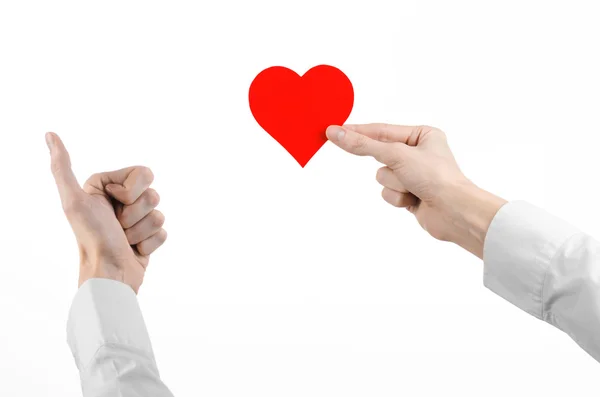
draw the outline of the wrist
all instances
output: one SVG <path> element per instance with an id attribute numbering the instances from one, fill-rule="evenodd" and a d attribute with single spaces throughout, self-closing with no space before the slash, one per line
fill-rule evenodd
<path id="1" fill-rule="evenodd" d="M 93 278 L 102 278 L 109 279 L 121 282 L 125 282 L 125 276 L 123 270 L 119 267 L 113 264 L 107 263 L 98 263 L 94 264 L 81 262 L 80 266 L 79 279 L 79 288 L 86 280 Z"/>
<path id="2" fill-rule="evenodd" d="M 470 181 L 447 187 L 440 196 L 439 207 L 448 226 L 445 240 L 453 242 L 482 259 L 484 242 L 490 225 L 497 212 L 507 201 L 485 190 L 480 188 Z"/>

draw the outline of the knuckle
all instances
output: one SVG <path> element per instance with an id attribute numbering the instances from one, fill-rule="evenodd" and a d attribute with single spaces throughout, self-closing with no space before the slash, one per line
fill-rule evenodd
<path id="1" fill-rule="evenodd" d="M 391 128 L 390 124 L 382 123 L 381 123 L 377 125 L 378 129 L 377 135 L 377 139 L 384 142 L 391 140 Z"/>
<path id="2" fill-rule="evenodd" d="M 400 206 L 398 194 L 395 194 L 392 190 L 388 188 L 384 188 L 381 193 L 382 198 L 389 204 L 395 207 L 399 207 Z"/>
<path id="3" fill-rule="evenodd" d="M 421 140 L 427 135 L 445 139 L 447 135 L 440 129 L 432 126 L 426 125 L 420 125 L 414 128 L 413 134 L 415 142 L 417 143 Z"/>
<path id="4" fill-rule="evenodd" d="M 428 133 L 439 137 L 445 138 L 446 136 L 445 132 L 438 128 L 429 126 L 426 126 L 427 130 L 428 128 Z"/>
<path id="5" fill-rule="evenodd" d="M 160 197 L 158 193 L 155 189 L 149 188 L 148 188 L 145 193 L 146 198 L 148 203 L 149 204 L 153 207 L 155 207 L 159 204 L 160 200 Z"/>
<path id="6" fill-rule="evenodd" d="M 394 171 L 395 171 L 403 167 L 404 162 L 402 158 L 398 157 L 393 157 L 388 160 L 387 163 L 390 166 L 388 167 Z"/>
<path id="7" fill-rule="evenodd" d="M 53 174 L 57 174 L 61 172 L 62 167 L 59 161 L 52 161 L 51 166 L 51 171 Z"/>
<path id="8" fill-rule="evenodd" d="M 384 187 L 381 191 L 381 193 L 380 193 L 382 198 L 387 202 L 388 201 L 387 198 L 387 188 Z"/>
<path id="9" fill-rule="evenodd" d="M 402 201 L 403 198 L 401 194 L 394 194 L 391 198 L 391 204 L 396 207 L 402 207 Z"/>
<path id="10" fill-rule="evenodd" d="M 397 194 L 395 198 L 395 204 L 393 204 L 397 207 L 404 207 L 406 198 L 406 195 L 402 194 Z"/>
<path id="11" fill-rule="evenodd" d="M 126 237 L 129 242 L 131 242 L 133 241 L 135 236 L 135 232 L 134 229 L 129 228 L 124 230 L 125 234 Z"/>
<path id="12" fill-rule="evenodd" d="M 165 221 L 165 217 L 163 213 L 157 210 L 156 209 L 153 213 L 152 221 L 154 226 L 157 227 L 161 227 L 164 225 Z"/>
<path id="13" fill-rule="evenodd" d="M 361 153 L 365 151 L 367 145 L 367 141 L 365 137 L 361 136 L 359 136 L 350 143 L 350 150 L 353 152 L 357 153 Z"/>
<path id="14" fill-rule="evenodd" d="M 425 131 L 428 131 L 429 126 L 423 125 L 418 125 L 413 128 L 410 135 L 408 140 L 408 144 L 411 146 L 418 146 L 419 143 L 425 134 Z"/>
<path id="15" fill-rule="evenodd" d="M 122 203 L 126 205 L 130 205 L 134 204 L 135 200 L 135 197 L 134 197 L 132 192 L 128 190 L 124 191 L 122 194 L 121 200 L 122 198 Z"/>
<path id="16" fill-rule="evenodd" d="M 98 180 L 100 176 L 101 175 L 97 173 L 93 173 L 84 183 L 84 185 L 85 187 L 94 185 L 94 182 Z"/>
<path id="17" fill-rule="evenodd" d="M 62 173 L 65 168 L 69 166 L 69 164 L 65 163 L 65 162 L 62 155 L 56 155 L 58 156 L 52 160 L 54 161 L 51 161 L 51 172 L 56 175 Z"/>
<path id="18" fill-rule="evenodd" d="M 404 166 L 406 160 L 405 157 L 405 153 L 401 153 L 401 146 L 394 146 L 393 149 L 389 153 L 384 160 L 385 164 L 393 171 L 395 171 Z"/>
<path id="19" fill-rule="evenodd" d="M 139 254 L 145 256 L 150 254 L 150 253 L 146 248 L 146 246 L 145 241 L 144 241 L 137 244 L 136 245 L 137 251 L 138 249 Z"/>
<path id="20" fill-rule="evenodd" d="M 144 166 L 140 166 L 139 168 L 140 170 L 139 172 L 142 177 L 147 181 L 151 183 L 154 179 L 154 175 L 152 171 L 149 167 Z"/>
<path id="21" fill-rule="evenodd" d="M 167 239 L 168 235 L 165 229 L 161 229 L 160 233 L 158 235 L 158 239 L 161 244 L 165 242 Z"/>
<path id="22" fill-rule="evenodd" d="M 433 130 L 434 128 L 434 127 L 427 125 L 419 125 L 415 128 L 420 132 L 429 132 Z"/>
<path id="23" fill-rule="evenodd" d="M 385 172 L 385 168 L 383 167 L 379 169 L 378 170 L 376 174 L 376 181 L 380 183 L 381 184 L 383 184 Z"/>
<path id="24" fill-rule="evenodd" d="M 124 208 L 122 212 L 117 216 L 117 218 L 123 228 L 126 229 L 132 226 L 130 220 L 130 213 L 128 210 L 128 208 Z"/>
<path id="25" fill-rule="evenodd" d="M 80 198 L 70 198 L 63 201 L 62 205 L 64 213 L 68 216 L 84 211 L 86 206 L 85 201 Z"/>

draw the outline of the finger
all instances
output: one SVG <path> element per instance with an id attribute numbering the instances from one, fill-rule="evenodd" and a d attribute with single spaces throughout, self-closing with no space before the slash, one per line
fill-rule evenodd
<path id="1" fill-rule="evenodd" d="M 405 144 L 409 144 L 412 135 L 414 135 L 417 128 L 416 126 L 411 126 L 397 125 L 382 123 L 372 123 L 368 124 L 350 124 L 344 125 L 344 127 L 371 138 L 383 142 L 400 142 Z"/>
<path id="2" fill-rule="evenodd" d="M 377 172 L 376 176 L 376 180 L 383 186 L 402 193 L 408 193 L 408 191 L 394 173 L 393 170 L 388 167 L 381 167 Z"/>
<path id="3" fill-rule="evenodd" d="M 371 156 L 380 162 L 386 164 L 390 162 L 392 157 L 392 148 L 389 144 L 375 140 L 351 130 L 337 126 L 329 126 L 326 131 L 326 134 L 329 140 L 344 150 L 350 153 L 361 156 Z"/>
<path id="4" fill-rule="evenodd" d="M 159 204 L 160 198 L 157 192 L 151 188 L 147 188 L 133 204 L 123 206 L 122 210 L 117 217 L 122 227 L 125 229 L 129 228 L 133 226 L 151 212 Z"/>
<path id="5" fill-rule="evenodd" d="M 164 224 L 165 218 L 161 212 L 157 210 L 154 210 L 133 226 L 131 228 L 125 229 L 125 233 L 130 245 L 135 245 L 148 238 L 158 232 Z"/>
<path id="6" fill-rule="evenodd" d="M 409 207 L 417 204 L 419 201 L 417 197 L 410 193 L 403 193 L 384 187 L 382 191 L 382 196 L 385 201 L 390 204 L 396 207 Z"/>
<path id="7" fill-rule="evenodd" d="M 107 172 L 94 175 L 89 181 L 92 186 L 102 191 L 106 191 L 112 197 L 124 204 L 129 205 L 133 204 L 150 185 L 154 181 L 154 176 L 152 172 L 148 167 L 140 166 L 133 166 L 110 172 Z"/>
<path id="8" fill-rule="evenodd" d="M 72 170 L 71 165 L 70 157 L 68 152 L 62 141 L 58 135 L 52 132 L 48 132 L 45 137 L 51 156 L 51 170 L 57 186 L 63 207 L 67 206 L 69 202 L 73 200 L 78 193 L 81 192 L 81 188 Z"/>
<path id="9" fill-rule="evenodd" d="M 160 229 L 158 232 L 146 239 L 137 244 L 136 247 L 140 255 L 147 256 L 153 253 L 157 249 L 164 244 L 167 238 L 167 233 L 165 229 Z"/>

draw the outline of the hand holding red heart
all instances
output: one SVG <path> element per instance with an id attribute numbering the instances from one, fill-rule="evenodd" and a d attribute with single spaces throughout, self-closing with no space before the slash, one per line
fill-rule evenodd
<path id="1" fill-rule="evenodd" d="M 166 232 L 162 227 L 164 220 L 164 215 L 154 208 L 158 205 L 159 195 L 149 186 L 153 180 L 153 174 L 149 168 L 138 166 L 125 168 L 117 171 L 93 174 L 81 188 L 72 170 L 69 154 L 60 138 L 55 133 L 46 133 L 46 139 L 51 155 L 51 167 L 59 192 L 64 212 L 75 234 L 80 254 L 80 267 L 79 286 L 91 278 L 109 278 L 128 284 L 137 293 L 142 283 L 149 260 L 149 255 L 166 241 Z"/>
<path id="2" fill-rule="evenodd" d="M 385 201 L 397 207 L 407 208 L 417 219 L 420 225 L 436 239 L 455 242 L 478 256 L 482 257 L 483 241 L 488 227 L 496 212 L 506 201 L 479 188 L 462 173 L 449 147 L 445 134 L 439 129 L 427 126 L 406 126 L 383 124 L 366 124 L 362 125 L 329 126 L 327 130 L 327 137 L 335 144 L 349 153 L 361 156 L 371 156 L 386 166 L 379 169 L 376 176 L 377 181 L 384 186 L 382 194 Z M 475 202 L 482 203 L 475 214 L 471 209 Z"/>

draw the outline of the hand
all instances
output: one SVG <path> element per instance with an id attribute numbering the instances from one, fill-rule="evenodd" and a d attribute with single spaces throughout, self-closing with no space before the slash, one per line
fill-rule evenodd
<path id="1" fill-rule="evenodd" d="M 369 155 L 386 165 L 378 170 L 376 178 L 383 187 L 382 196 L 385 201 L 394 206 L 406 208 L 415 215 L 420 225 L 434 237 L 441 240 L 446 240 L 449 233 L 443 219 L 441 198 L 444 191 L 454 186 L 472 184 L 461 171 L 448 146 L 445 134 L 439 129 L 424 126 L 414 127 L 383 124 L 367 124 L 365 125 L 347 125 L 342 128 L 330 127 L 327 131 L 328 138 L 343 149 L 357 155 Z M 345 134 L 339 135 L 342 130 Z"/>
<path id="2" fill-rule="evenodd" d="M 420 225 L 436 239 L 455 242 L 481 257 L 483 240 L 490 222 L 497 211 L 506 201 L 476 187 L 461 171 L 448 145 L 445 134 L 439 129 L 426 126 L 404 126 L 384 124 L 367 124 L 361 125 L 330 126 L 327 130 L 327 136 L 333 143 L 350 153 L 362 156 L 369 155 L 385 165 L 377 171 L 376 179 L 383 187 L 382 195 L 385 201 L 397 207 L 407 208 L 417 219 Z"/>
<path id="3" fill-rule="evenodd" d="M 158 193 L 149 187 L 154 178 L 150 168 L 138 166 L 125 168 L 117 171 L 95 174 L 87 180 L 82 189 L 71 169 L 70 157 L 61 139 L 55 133 L 46 133 L 46 139 L 51 155 L 51 169 L 57 185 L 63 209 L 76 237 L 80 254 L 80 266 L 79 287 L 89 278 L 108 278 L 128 284 L 137 293 L 143 281 L 144 274 L 149 261 L 149 255 L 164 243 L 167 235 L 162 226 L 164 222 L 164 215 L 155 209 L 159 201 Z"/>

